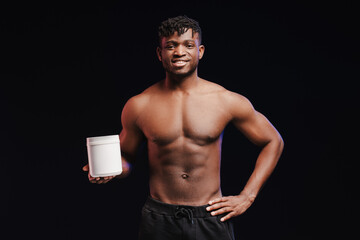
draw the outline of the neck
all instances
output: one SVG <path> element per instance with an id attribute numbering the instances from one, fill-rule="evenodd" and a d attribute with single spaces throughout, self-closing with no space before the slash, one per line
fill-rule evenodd
<path id="1" fill-rule="evenodd" d="M 186 91 L 194 87 L 198 84 L 198 79 L 197 70 L 195 70 L 192 74 L 184 76 L 185 75 L 176 75 L 166 72 L 165 87 L 171 90 L 177 90 Z"/>

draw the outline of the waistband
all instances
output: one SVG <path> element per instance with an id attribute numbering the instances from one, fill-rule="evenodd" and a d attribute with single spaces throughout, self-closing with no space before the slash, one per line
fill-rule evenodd
<path id="1" fill-rule="evenodd" d="M 147 200 L 145 203 L 144 208 L 146 208 L 157 213 L 165 215 L 177 216 L 179 214 L 179 210 L 181 212 L 187 211 L 191 211 L 191 215 L 195 218 L 212 217 L 210 213 L 206 209 L 209 205 L 196 206 L 186 205 L 177 205 L 164 203 L 160 201 L 153 199 L 149 196 Z"/>

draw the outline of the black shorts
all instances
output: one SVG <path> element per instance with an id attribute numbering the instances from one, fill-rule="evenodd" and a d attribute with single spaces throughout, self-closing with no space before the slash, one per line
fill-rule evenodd
<path id="1" fill-rule="evenodd" d="M 234 236 L 232 223 L 228 220 L 223 223 L 219 219 L 225 215 L 212 216 L 205 208 L 210 205 L 198 206 L 175 205 L 163 203 L 149 197 L 142 210 L 142 216 L 139 234 L 139 239 L 142 240 L 235 240 Z"/>

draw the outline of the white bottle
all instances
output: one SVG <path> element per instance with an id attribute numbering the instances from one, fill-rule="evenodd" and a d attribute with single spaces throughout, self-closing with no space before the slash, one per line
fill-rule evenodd
<path id="1" fill-rule="evenodd" d="M 89 167 L 90 175 L 93 177 L 101 177 L 112 176 L 121 174 L 122 170 L 122 166 L 120 144 L 119 135 L 108 135 L 110 136 L 88 137 L 87 140 L 87 147 Z"/>

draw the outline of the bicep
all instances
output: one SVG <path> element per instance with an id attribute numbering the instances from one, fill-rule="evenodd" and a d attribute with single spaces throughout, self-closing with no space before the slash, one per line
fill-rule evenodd
<path id="1" fill-rule="evenodd" d="M 137 148 L 141 143 L 144 139 L 143 134 L 138 130 L 131 129 L 127 128 L 123 128 L 120 134 L 120 141 L 121 143 L 122 151 L 127 152 L 130 154 L 134 152 L 136 152 Z"/>
<path id="2" fill-rule="evenodd" d="M 270 142 L 273 138 L 277 136 L 278 134 L 274 127 L 272 125 L 264 115 L 254 110 L 254 111 L 248 118 L 244 119 L 234 119 L 233 123 L 250 141 L 257 145 L 261 146 L 265 145 Z"/>
<path id="3" fill-rule="evenodd" d="M 236 128 L 240 130 L 250 141 L 259 146 L 263 146 L 270 142 L 274 138 L 278 137 L 278 133 L 273 126 L 264 115 L 254 109 L 252 105 L 249 100 L 241 96 L 235 99 L 231 108 L 232 110 L 232 121 Z"/>
<path id="4" fill-rule="evenodd" d="M 137 125 L 136 121 L 138 116 L 137 117 L 138 112 L 136 108 L 136 104 L 130 99 L 124 107 L 121 118 L 122 126 L 122 130 L 120 134 L 120 140 L 121 150 L 124 155 L 132 158 L 135 157 L 138 148 L 144 139 L 144 135 L 140 129 Z"/>

